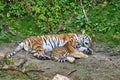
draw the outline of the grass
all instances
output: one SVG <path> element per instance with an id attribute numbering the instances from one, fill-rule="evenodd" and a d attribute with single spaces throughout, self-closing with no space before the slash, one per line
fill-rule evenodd
<path id="1" fill-rule="evenodd" d="M 0 80 L 30 80 L 26 75 L 15 71 L 0 71 Z M 14 75 L 14 76 L 13 77 L 13 75 Z"/>

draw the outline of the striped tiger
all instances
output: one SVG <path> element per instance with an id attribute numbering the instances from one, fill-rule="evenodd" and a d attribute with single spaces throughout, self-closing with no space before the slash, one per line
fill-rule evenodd
<path id="1" fill-rule="evenodd" d="M 26 53 L 33 53 L 33 56 L 39 59 L 43 59 L 50 58 L 50 54 L 49 54 L 53 49 L 54 48 L 61 46 L 62 46 L 68 41 L 76 35 L 78 40 L 81 44 L 81 46 L 88 48 L 92 47 L 91 46 L 91 38 L 86 34 L 85 33 L 81 34 L 69 33 L 65 33 L 67 34 L 56 34 L 48 35 L 36 36 L 32 36 L 22 41 L 16 48 L 13 52 L 7 54 L 9 55 L 6 56 L 10 57 L 16 54 L 17 54 L 17 52 L 23 49 L 26 51 L 28 52 Z"/>
<path id="2" fill-rule="evenodd" d="M 76 37 L 72 38 L 62 46 L 54 48 L 51 53 L 50 56 L 52 60 L 60 62 L 65 62 L 67 60 L 69 62 L 73 63 L 75 60 L 75 58 L 86 58 L 89 56 L 81 52 L 82 50 L 80 52 L 79 47 L 81 50 L 81 45 L 79 41 L 76 39 L 74 38 Z"/>

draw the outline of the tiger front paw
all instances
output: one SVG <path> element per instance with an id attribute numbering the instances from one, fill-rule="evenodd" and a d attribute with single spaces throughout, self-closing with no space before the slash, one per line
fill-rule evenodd
<path id="1" fill-rule="evenodd" d="M 85 54 L 92 55 L 93 54 L 93 50 L 89 48 L 87 50 L 83 51 Z"/>

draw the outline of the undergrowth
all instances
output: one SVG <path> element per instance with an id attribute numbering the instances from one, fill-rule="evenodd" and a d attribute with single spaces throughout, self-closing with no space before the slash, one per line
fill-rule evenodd
<path id="1" fill-rule="evenodd" d="M 89 21 L 87 22 L 85 21 L 85 17 L 82 11 L 82 8 L 80 4 L 79 0 L 41 0 L 5 0 L 7 1 L 1 0 L 0 3 L 0 42 L 10 42 L 16 40 L 23 39 L 32 35 L 54 34 L 73 32 L 76 32 L 81 33 L 82 30 L 86 30 L 86 33 L 90 35 L 92 37 L 93 41 L 98 41 L 103 42 L 107 44 L 111 47 L 115 47 L 115 46 L 120 44 L 120 21 L 119 23 L 120 15 L 119 17 L 120 9 L 120 1 L 116 0 L 100 0 L 102 1 L 96 0 L 81 0 L 83 1 L 83 5 L 87 14 Z"/>

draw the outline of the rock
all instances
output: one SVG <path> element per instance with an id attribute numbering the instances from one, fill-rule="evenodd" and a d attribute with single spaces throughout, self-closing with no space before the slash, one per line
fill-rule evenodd
<path id="1" fill-rule="evenodd" d="M 58 74 L 56 74 L 52 80 L 70 80 L 68 77 Z"/>

